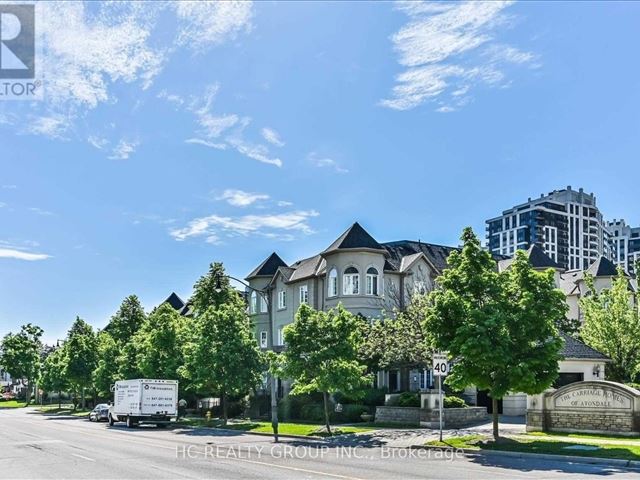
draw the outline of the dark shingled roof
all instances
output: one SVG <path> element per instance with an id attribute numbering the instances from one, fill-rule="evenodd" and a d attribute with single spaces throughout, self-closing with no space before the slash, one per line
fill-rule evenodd
<path id="1" fill-rule="evenodd" d="M 563 269 L 553 259 L 548 256 L 540 246 L 534 244 L 525 251 L 530 263 L 534 269 L 545 269 L 549 268 L 558 269 Z M 499 263 L 500 271 L 506 270 L 513 262 L 514 258 L 513 256 L 504 260 L 500 260 Z"/>
<path id="2" fill-rule="evenodd" d="M 603 256 L 601 256 L 598 260 L 591 265 L 587 271 L 587 272 L 595 277 L 612 276 L 617 276 L 617 268 L 610 260 Z"/>
<path id="3" fill-rule="evenodd" d="M 561 334 L 565 342 L 564 346 L 561 351 L 562 356 L 567 359 L 577 359 L 610 360 L 607 356 L 599 352 L 576 339 L 566 334 Z"/>
<path id="4" fill-rule="evenodd" d="M 533 268 L 552 268 L 556 269 L 560 268 L 560 265 L 547 255 L 541 247 L 534 243 L 526 252 L 529 258 L 529 260 Z"/>
<path id="5" fill-rule="evenodd" d="M 246 278 L 247 280 L 255 277 L 262 276 L 273 276 L 279 267 L 285 267 L 288 265 L 274 252 L 249 274 Z"/>
<path id="6" fill-rule="evenodd" d="M 402 240 L 381 244 L 389 252 L 388 264 L 392 267 L 392 270 L 399 270 L 402 259 L 404 257 L 418 253 L 424 253 L 431 263 L 441 272 L 447 268 L 447 258 L 451 252 L 458 249 L 454 247 L 445 246 L 413 241 Z M 384 269 L 387 270 L 387 264 Z"/>
<path id="7" fill-rule="evenodd" d="M 162 303 L 169 303 L 171 307 L 180 312 L 185 305 L 185 302 L 174 292 L 170 293 L 172 294 Z"/>
<path id="8" fill-rule="evenodd" d="M 380 250 L 384 251 L 384 248 L 357 222 L 356 222 L 334 241 L 322 254 L 330 253 L 337 250 L 348 249 L 367 249 Z"/>

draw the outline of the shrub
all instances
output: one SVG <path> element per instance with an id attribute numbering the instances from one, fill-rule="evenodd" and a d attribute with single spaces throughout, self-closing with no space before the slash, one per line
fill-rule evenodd
<path id="1" fill-rule="evenodd" d="M 636 383 L 630 382 L 632 383 L 626 383 L 626 386 L 628 386 L 637 390 L 640 390 L 640 383 Z"/>
<path id="2" fill-rule="evenodd" d="M 420 399 L 418 394 L 410 392 L 405 392 L 400 395 L 397 401 L 397 406 L 404 407 L 420 407 Z"/>
<path id="3" fill-rule="evenodd" d="M 333 420 L 337 422 L 344 423 L 354 423 L 363 421 L 361 417 L 362 413 L 370 413 L 371 410 L 369 406 L 358 404 L 346 404 L 342 406 L 342 412 L 333 412 L 331 416 Z"/>
<path id="4" fill-rule="evenodd" d="M 317 393 L 310 394 L 290 395 L 278 401 L 278 415 L 283 420 L 302 419 L 302 409 L 305 405 L 316 404 L 322 404 L 322 395 Z"/>
<path id="5" fill-rule="evenodd" d="M 368 388 L 361 391 L 361 395 L 346 394 L 338 391 L 334 396 L 335 401 L 342 404 L 361 404 L 369 406 L 380 406 L 384 405 L 385 395 L 387 392 L 386 388 Z"/>
<path id="6" fill-rule="evenodd" d="M 323 405 L 319 404 L 305 404 L 301 409 L 299 419 L 308 421 L 319 422 L 324 421 L 324 409 Z"/>
<path id="7" fill-rule="evenodd" d="M 465 408 L 467 407 L 466 403 L 463 398 L 452 396 L 448 396 L 444 398 L 443 403 L 443 408 Z"/>

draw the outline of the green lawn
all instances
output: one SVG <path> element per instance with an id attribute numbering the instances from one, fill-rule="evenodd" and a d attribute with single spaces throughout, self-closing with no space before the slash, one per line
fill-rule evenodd
<path id="1" fill-rule="evenodd" d="M 4 401 L 0 402 L 0 409 L 5 408 L 21 408 L 25 406 L 26 404 L 27 403 L 15 400 L 11 400 L 9 401 Z"/>
<path id="2" fill-rule="evenodd" d="M 262 421 L 246 421 L 242 422 L 232 421 L 228 423 L 226 427 L 222 426 L 222 422 L 218 419 L 213 419 L 209 422 L 201 418 L 188 418 L 179 422 L 185 425 L 220 428 L 258 433 L 273 433 L 271 422 Z M 317 436 L 322 437 L 327 436 L 324 425 L 317 424 L 297 423 L 287 423 L 279 423 L 279 433 L 285 435 Z M 364 432 L 373 430 L 376 428 L 367 426 L 338 425 L 332 427 L 332 435 L 338 435 Z"/>
<path id="3" fill-rule="evenodd" d="M 640 441 L 629 441 L 619 437 L 592 435 L 580 435 L 572 436 L 570 440 L 566 438 L 570 434 L 535 434 L 501 438 L 498 442 L 481 435 L 472 435 L 461 437 L 453 437 L 446 439 L 442 442 L 434 441 L 426 443 L 431 446 L 446 446 L 471 450 L 476 450 L 480 449 L 519 452 L 548 454 L 631 460 L 640 460 Z"/>
<path id="4" fill-rule="evenodd" d="M 78 409 L 73 412 L 73 406 L 69 404 L 63 404 L 61 408 L 58 407 L 58 405 L 48 405 L 38 408 L 38 412 L 43 413 L 50 415 L 68 415 L 81 417 L 83 416 L 87 416 L 91 410 L 89 409 Z"/>

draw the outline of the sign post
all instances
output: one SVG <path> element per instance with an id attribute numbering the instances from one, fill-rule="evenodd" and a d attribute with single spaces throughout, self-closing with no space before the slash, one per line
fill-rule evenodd
<path id="1" fill-rule="evenodd" d="M 433 368 L 434 376 L 438 377 L 439 399 L 439 430 L 440 428 L 439 437 L 441 443 L 444 436 L 442 436 L 443 424 L 443 403 L 442 382 L 442 378 L 448 374 L 449 368 L 449 364 L 447 360 L 447 356 L 441 353 L 435 354 L 434 352 L 433 357 Z"/>

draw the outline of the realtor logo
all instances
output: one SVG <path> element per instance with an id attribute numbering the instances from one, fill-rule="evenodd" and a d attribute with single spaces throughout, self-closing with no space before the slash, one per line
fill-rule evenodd
<path id="1" fill-rule="evenodd" d="M 26 4 L 0 4 L 0 79 L 35 79 L 35 27 L 34 22 L 35 18 L 34 5 Z"/>
<path id="2" fill-rule="evenodd" d="M 43 100 L 43 91 L 41 59 L 41 43 L 36 26 L 40 21 L 39 14 L 40 4 L 26 3 L 0 3 L 0 100 Z"/>

